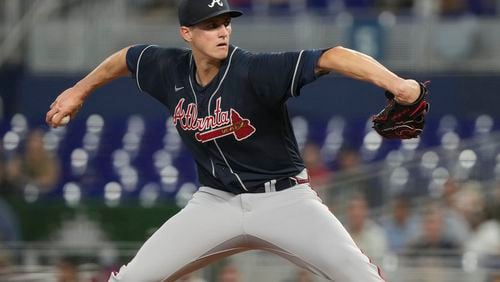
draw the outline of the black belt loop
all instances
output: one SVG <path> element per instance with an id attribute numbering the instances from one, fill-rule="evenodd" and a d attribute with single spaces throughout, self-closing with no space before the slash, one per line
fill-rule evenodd
<path id="1" fill-rule="evenodd" d="M 284 190 L 297 185 L 300 184 L 304 184 L 309 182 L 307 181 L 298 181 L 296 178 L 292 177 L 288 177 L 286 178 L 278 179 L 273 183 L 269 181 L 258 187 L 251 192 L 256 193 L 258 193 L 275 192 Z M 265 188 L 268 187 L 267 189 Z"/>

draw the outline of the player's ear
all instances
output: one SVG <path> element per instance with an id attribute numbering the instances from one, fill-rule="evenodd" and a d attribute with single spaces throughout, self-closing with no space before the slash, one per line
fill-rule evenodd
<path id="1" fill-rule="evenodd" d="M 184 41 L 189 42 L 191 42 L 192 38 L 192 36 L 190 28 L 185 26 L 181 26 L 179 32 L 180 30 L 180 35 Z"/>

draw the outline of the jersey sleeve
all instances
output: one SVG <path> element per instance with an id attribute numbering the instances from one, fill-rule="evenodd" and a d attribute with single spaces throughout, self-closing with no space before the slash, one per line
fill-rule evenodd
<path id="1" fill-rule="evenodd" d="M 286 101 L 290 97 L 295 97 L 300 95 L 300 89 L 305 85 L 315 80 L 317 77 L 314 72 L 318 59 L 325 50 L 304 50 L 306 51 L 293 52 L 258 54 L 253 57 L 250 63 L 249 70 L 249 80 L 257 94 L 268 103 L 273 104 Z"/>
<path id="2" fill-rule="evenodd" d="M 139 89 L 154 96 L 156 91 L 162 82 L 162 80 L 165 62 L 164 53 L 161 48 L 154 45 L 137 45 L 130 48 L 129 49 L 126 56 L 127 66 L 136 82 Z"/>

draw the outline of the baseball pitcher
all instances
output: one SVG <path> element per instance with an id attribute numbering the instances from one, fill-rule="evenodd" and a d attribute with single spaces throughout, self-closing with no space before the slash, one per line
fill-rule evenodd
<path id="1" fill-rule="evenodd" d="M 112 273 L 109 281 L 134 282 L 173 281 L 220 258 L 251 249 L 265 250 L 281 256 L 331 281 L 383 281 L 379 271 L 355 244 L 346 230 L 310 187 L 307 172 L 299 152 L 287 111 L 286 102 L 289 98 L 300 96 L 302 87 L 326 73 L 335 72 L 357 79 L 370 82 L 386 90 L 389 98 L 388 108 L 374 118 L 374 127 L 386 137 L 410 138 L 420 135 L 428 105 L 425 99 L 425 86 L 415 81 L 401 78 L 367 55 L 341 47 L 293 52 L 255 54 L 230 44 L 232 18 L 240 16 L 241 12 L 230 9 L 227 0 L 181 0 L 178 10 L 180 36 L 189 45 L 189 49 L 165 48 L 152 45 L 136 45 L 122 49 L 109 57 L 83 79 L 57 97 L 46 116 L 47 123 L 54 127 L 60 126 L 64 116 L 74 117 L 87 97 L 97 88 L 119 77 L 132 76 L 140 90 L 150 95 L 168 109 L 183 141 L 195 159 L 200 187 L 184 209 L 168 220 L 144 244 L 133 259 L 117 273 Z"/>

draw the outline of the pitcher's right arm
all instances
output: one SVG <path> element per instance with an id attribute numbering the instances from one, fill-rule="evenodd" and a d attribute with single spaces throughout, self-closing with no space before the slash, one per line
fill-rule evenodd
<path id="1" fill-rule="evenodd" d="M 46 123 L 52 127 L 57 127 L 61 125 L 61 121 L 64 117 L 69 115 L 72 119 L 76 115 L 82 106 L 85 100 L 93 91 L 117 78 L 129 75 L 129 71 L 126 60 L 126 55 L 130 47 L 126 47 L 108 57 L 91 72 L 85 77 L 70 88 L 69 88 L 60 94 L 51 105 L 49 110 L 46 115 Z"/>

